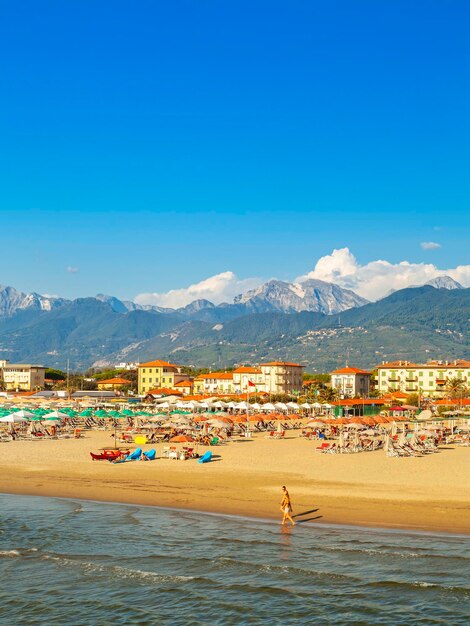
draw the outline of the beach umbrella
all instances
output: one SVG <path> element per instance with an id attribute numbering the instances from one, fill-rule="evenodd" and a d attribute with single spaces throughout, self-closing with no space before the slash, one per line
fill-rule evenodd
<path id="1" fill-rule="evenodd" d="M 28 421 L 27 418 L 20 416 L 16 413 L 11 413 L 9 414 L 4 416 L 0 418 L 0 422 L 13 424 L 14 423 L 23 423 Z"/>
<path id="2" fill-rule="evenodd" d="M 276 407 L 275 408 L 274 404 L 268 402 L 267 404 L 262 405 L 261 410 L 264 411 L 275 411 Z"/>
<path id="3" fill-rule="evenodd" d="M 69 417 L 67 413 L 57 411 L 53 411 L 49 413 L 48 413 L 43 416 L 44 419 L 55 419 L 60 420 L 65 419 Z"/>
<path id="4" fill-rule="evenodd" d="M 426 420 L 432 419 L 432 412 L 429 410 L 423 410 L 417 417 L 416 419 L 421 421 Z"/>
<path id="5" fill-rule="evenodd" d="M 171 443 L 188 443 L 193 442 L 195 441 L 193 437 L 186 435 L 179 435 L 172 437 L 170 440 Z"/>
<path id="6" fill-rule="evenodd" d="M 15 411 L 14 413 L 16 416 L 28 419 L 32 418 L 35 414 L 32 412 L 22 409 Z"/>
<path id="7" fill-rule="evenodd" d="M 326 423 L 320 420 L 312 420 L 308 422 L 307 422 L 306 426 L 314 428 L 321 428 L 326 426 Z"/>
<path id="8" fill-rule="evenodd" d="M 311 408 L 311 405 L 307 402 L 306 402 L 302 404 L 301 403 L 300 408 L 305 409 L 307 410 Z"/>
<path id="9" fill-rule="evenodd" d="M 79 413 L 80 418 L 81 417 L 87 417 L 85 418 L 91 417 L 93 416 L 93 412 L 92 409 L 86 409 Z"/>

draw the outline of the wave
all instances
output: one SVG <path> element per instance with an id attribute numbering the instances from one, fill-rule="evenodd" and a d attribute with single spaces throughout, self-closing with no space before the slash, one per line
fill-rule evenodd
<path id="1" fill-rule="evenodd" d="M 52 561 L 60 565 L 75 567 L 80 569 L 86 574 L 106 574 L 107 578 L 112 577 L 120 579 L 131 579 L 157 583 L 183 583 L 194 580 L 197 577 L 168 574 L 163 574 L 155 572 L 127 568 L 123 566 L 109 566 L 87 561 L 82 561 L 66 557 L 49 555 L 42 556 L 46 560 Z"/>
<path id="2" fill-rule="evenodd" d="M 10 558 L 27 556 L 34 553 L 38 552 L 38 548 L 17 548 L 19 549 L 4 550 L 0 552 L 0 558 Z"/>
<path id="3" fill-rule="evenodd" d="M 395 587 L 415 589 L 417 588 L 439 590 L 447 592 L 460 593 L 470 597 L 470 587 L 464 587 L 456 585 L 447 585 L 425 581 L 413 581 L 409 582 L 405 581 L 397 581 L 391 580 L 389 581 L 375 581 L 367 583 L 367 586 L 372 587 Z"/>

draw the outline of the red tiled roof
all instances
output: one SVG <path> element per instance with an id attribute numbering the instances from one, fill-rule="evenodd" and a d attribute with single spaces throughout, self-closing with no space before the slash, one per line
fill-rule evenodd
<path id="1" fill-rule="evenodd" d="M 347 406 L 376 405 L 381 405 L 385 404 L 385 400 L 376 398 L 364 399 L 358 398 L 356 399 L 345 399 L 338 401 L 334 401 L 329 404 L 336 406 Z"/>
<path id="2" fill-rule="evenodd" d="M 174 389 L 170 388 L 157 388 L 148 391 L 147 394 L 154 395 L 183 395 L 181 390 Z"/>
<path id="3" fill-rule="evenodd" d="M 302 368 L 306 366 L 304 366 L 296 363 L 288 362 L 279 362 L 273 361 L 275 362 L 269 362 L 261 364 L 261 366 L 280 366 L 297 367 Z"/>
<path id="4" fill-rule="evenodd" d="M 216 380 L 222 379 L 226 380 L 233 379 L 233 373 L 231 372 L 212 372 L 214 373 L 203 374 L 198 376 L 196 380 L 207 379 L 218 379 Z"/>
<path id="5" fill-rule="evenodd" d="M 193 382 L 188 380 L 184 380 L 179 382 L 174 385 L 176 387 L 193 387 L 194 383 Z"/>
<path id="6" fill-rule="evenodd" d="M 245 366 L 241 366 L 234 370 L 234 373 L 245 373 L 262 374 L 262 370 L 256 367 Z"/>
<path id="7" fill-rule="evenodd" d="M 331 374 L 370 374 L 370 372 L 368 371 L 353 367 L 344 367 L 331 372 Z"/>
<path id="8" fill-rule="evenodd" d="M 139 368 L 144 367 L 167 367 L 178 368 L 179 366 L 165 361 L 159 360 L 156 360 L 144 363 L 143 363 L 139 365 Z"/>
<path id="9" fill-rule="evenodd" d="M 129 380 L 117 377 L 114 378 L 96 381 L 98 385 L 106 384 L 123 385 L 130 384 Z"/>
<path id="10" fill-rule="evenodd" d="M 440 369 L 466 368 L 470 368 L 470 361 L 460 359 L 462 360 L 446 361 L 430 361 L 424 364 L 419 364 L 406 361 L 394 361 L 382 364 L 377 366 L 377 369 L 385 368 L 389 369 L 391 368 L 395 369 L 400 368 L 416 368 L 423 369 L 427 368 Z"/>

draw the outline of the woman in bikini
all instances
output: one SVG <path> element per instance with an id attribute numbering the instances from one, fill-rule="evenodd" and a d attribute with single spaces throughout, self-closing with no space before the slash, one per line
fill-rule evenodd
<path id="1" fill-rule="evenodd" d="M 283 486 L 282 489 L 283 496 L 280 504 L 280 508 L 283 514 L 283 518 L 281 524 L 281 525 L 285 525 L 286 521 L 290 521 L 292 525 L 296 524 L 291 516 L 292 509 L 290 497 L 288 492 L 285 486 Z"/>

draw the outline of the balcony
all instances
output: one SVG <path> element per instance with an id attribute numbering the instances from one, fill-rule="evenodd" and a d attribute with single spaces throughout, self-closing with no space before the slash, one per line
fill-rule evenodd
<path id="1" fill-rule="evenodd" d="M 411 376 L 407 376 L 405 380 L 407 381 L 405 382 L 417 382 L 417 377 Z"/>
<path id="2" fill-rule="evenodd" d="M 418 391 L 418 388 L 415 386 L 406 386 L 405 391 L 408 392 L 414 392 Z"/>
<path id="3" fill-rule="evenodd" d="M 438 379 L 440 378 L 436 379 L 436 385 L 441 385 L 441 386 L 446 384 L 447 383 L 447 379 Z"/>
<path id="4" fill-rule="evenodd" d="M 400 378 L 396 376 L 389 376 L 388 379 L 389 382 L 399 382 L 400 380 Z"/>

